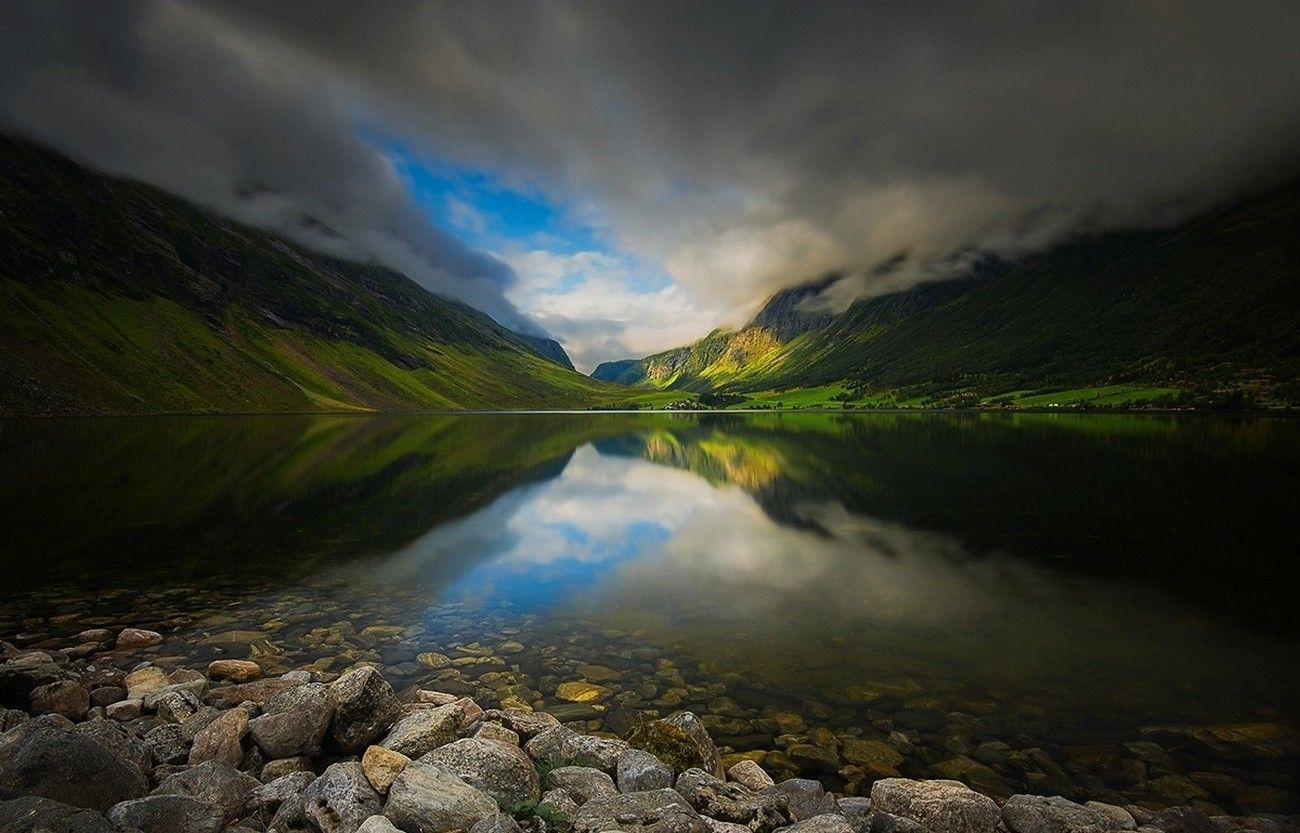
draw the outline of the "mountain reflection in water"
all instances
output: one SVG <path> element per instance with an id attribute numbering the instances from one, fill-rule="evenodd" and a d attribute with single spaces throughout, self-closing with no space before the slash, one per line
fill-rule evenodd
<path id="1" fill-rule="evenodd" d="M 688 705 L 707 713 L 716 734 L 738 745 L 776 743 L 762 716 L 783 703 L 851 734 L 887 721 L 953 713 L 984 721 L 988 738 L 1046 736 L 1076 743 L 1131 741 L 1144 724 L 1252 722 L 1295 736 L 1299 695 L 1294 624 L 1287 619 L 1295 584 L 1293 493 L 1300 461 L 1300 425 L 1290 420 L 1056 415 L 568 415 L 385 418 L 251 418 L 9 422 L 0 427 L 0 567 L 10 579 L 0 591 L 0 639 L 77 613 L 168 631 L 200 661 L 233 649 L 221 634 L 267 628 L 285 662 L 337 671 L 358 660 L 378 661 L 406 683 L 457 687 L 488 702 L 517 696 L 549 708 L 557 681 L 593 663 L 616 667 L 620 709 L 583 711 L 590 728 L 618 729 L 634 716 Z M 482 651 L 506 636 L 523 646 L 516 657 L 445 669 L 416 655 Z M 955 741 L 920 737 L 907 766 L 938 765 Z M 1275 784 L 1296 758 L 1250 760 L 1233 764 Z M 368 622 L 405 634 L 390 647 L 356 636 Z M 645 647 L 670 665 L 640 667 Z"/>

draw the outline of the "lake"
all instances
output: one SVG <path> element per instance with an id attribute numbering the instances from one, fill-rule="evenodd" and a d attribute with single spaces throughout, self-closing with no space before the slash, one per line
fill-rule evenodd
<path id="1" fill-rule="evenodd" d="M 156 659 L 200 668 L 215 657 L 254 657 L 272 672 L 307 667 L 329 676 L 360 662 L 379 663 L 393 683 L 475 696 L 481 704 L 544 708 L 587 730 L 624 733 L 639 720 L 685 707 L 700 714 L 719 745 L 759 753 L 775 775 L 804 774 L 853 793 L 884 774 L 959 778 L 994 796 L 1026 791 L 1163 806 L 1189 802 L 1213 812 L 1297 812 L 1300 680 L 1296 611 L 1300 421 L 1146 414 L 712 414 L 538 414 L 393 417 L 232 417 L 12 421 L 0 423 L 0 639 L 37 646 L 93 626 L 139 626 L 165 633 Z"/>

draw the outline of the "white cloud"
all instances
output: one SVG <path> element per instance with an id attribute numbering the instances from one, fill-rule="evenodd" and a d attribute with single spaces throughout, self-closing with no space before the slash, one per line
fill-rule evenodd
<path id="1" fill-rule="evenodd" d="M 538 249 L 525 251 L 499 253 L 499 257 L 512 267 L 518 279 L 506 295 L 513 304 L 527 311 L 561 342 L 579 370 L 588 373 L 602 360 L 645 355 L 670 346 L 688 343 L 717 325 L 721 312 L 701 307 L 682 285 L 673 282 L 659 288 L 642 289 L 645 283 L 628 259 L 592 250 L 567 255 Z"/>

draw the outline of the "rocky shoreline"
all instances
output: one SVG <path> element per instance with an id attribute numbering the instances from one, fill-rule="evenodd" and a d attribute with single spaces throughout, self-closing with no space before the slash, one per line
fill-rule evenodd
<path id="1" fill-rule="evenodd" d="M 633 725 L 624 738 L 575 730 L 556 715 L 518 703 L 483 709 L 472 697 L 411 686 L 399 694 L 374 664 L 359 663 L 339 674 L 313 669 L 269 669 L 252 660 L 214 659 L 202 673 L 179 662 L 141 661 L 142 652 L 163 641 L 153 630 L 81 631 L 63 647 L 0 647 L 0 833 L 164 833 L 291 833 L 466 833 L 777 833 L 1105 833 L 1130 829 L 1144 833 L 1297 833 L 1300 817 L 1283 815 L 1215 816 L 1193 806 L 1153 807 L 1030 795 L 988 797 L 958 780 L 881 777 L 868 781 L 869 795 L 836 794 L 812 778 L 773 779 L 763 753 L 722 754 L 695 713 L 680 711 Z"/>

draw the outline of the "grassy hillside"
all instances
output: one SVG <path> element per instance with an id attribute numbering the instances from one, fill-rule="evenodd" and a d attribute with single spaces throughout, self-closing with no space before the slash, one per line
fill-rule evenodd
<path id="1" fill-rule="evenodd" d="M 752 403 L 801 399 L 797 391 L 813 389 L 826 394 L 820 404 L 899 405 L 1021 405 L 1027 407 L 1084 404 L 1111 406 L 1149 402 L 1235 405 L 1300 404 L 1300 186 L 1292 185 L 1166 230 L 1116 234 L 1080 240 L 987 278 L 940 283 L 858 302 L 826 324 L 783 341 L 756 322 L 736 333 L 715 333 L 693 346 L 620 365 L 616 381 L 721 394 Z M 764 346 L 735 368 L 718 361 L 740 339 Z"/>
<path id="2" fill-rule="evenodd" d="M 273 234 L 224 219 L 150 187 L 91 172 L 54 153 L 26 143 L 0 138 L 0 415 L 47 414 L 407 410 L 610 405 L 627 399 L 627 393 L 579 375 L 540 354 L 546 344 L 530 343 L 471 307 L 432 295 L 402 275 L 378 266 L 352 263 L 311 252 Z"/>

